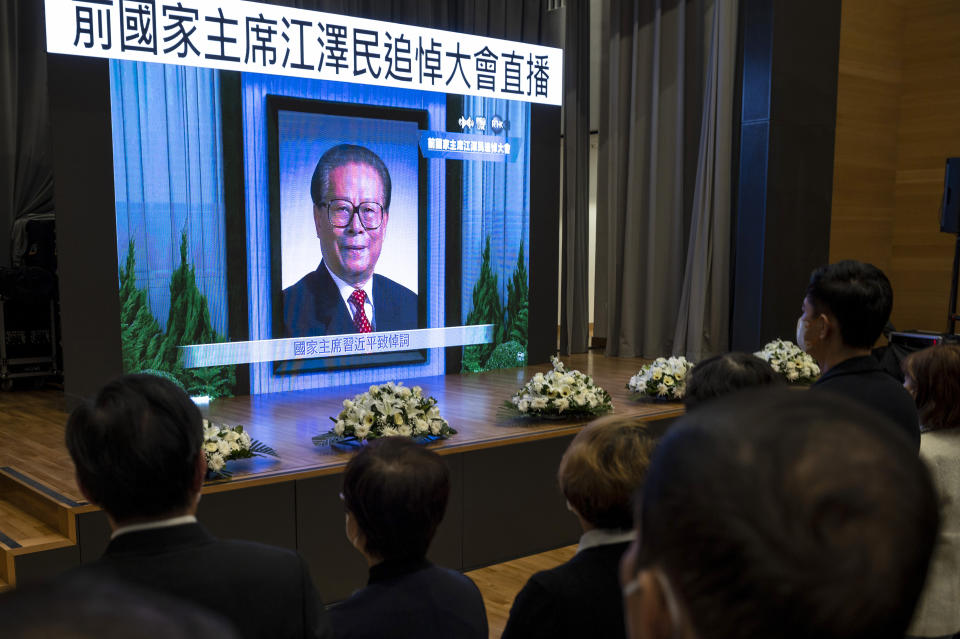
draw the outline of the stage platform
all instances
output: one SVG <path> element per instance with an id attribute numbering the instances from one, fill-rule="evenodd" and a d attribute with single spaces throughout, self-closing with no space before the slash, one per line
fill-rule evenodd
<path id="1" fill-rule="evenodd" d="M 450 505 L 431 552 L 433 560 L 456 569 L 467 570 L 573 543 L 580 534 L 575 521 L 566 511 L 554 478 L 561 453 L 585 422 L 577 419 L 531 423 L 510 413 L 502 405 L 533 373 L 550 370 L 549 364 L 482 373 L 403 380 L 406 386 L 420 385 L 426 394 L 436 397 L 442 414 L 459 434 L 429 446 L 447 459 L 453 481 Z M 364 391 L 368 385 L 221 399 L 202 409 L 208 419 L 246 426 L 252 436 L 277 450 L 280 459 L 258 458 L 229 463 L 233 478 L 207 483 L 198 516 L 215 534 L 295 548 L 307 559 L 325 602 L 341 599 L 365 581 L 365 564 L 344 538 L 339 475 L 352 455 L 348 449 L 314 446 L 310 438 L 328 430 L 344 399 Z M 66 415 L 62 394 L 55 391 L 0 394 L 0 553 L 0 585 L 42 578 L 98 557 L 107 543 L 109 531 L 104 513 L 86 503 L 75 484 L 72 465 L 62 440 Z M 632 400 L 625 385 L 644 360 L 606 357 L 592 353 L 565 358 L 568 367 L 583 370 L 612 395 L 615 414 L 637 416 L 659 435 L 682 410 L 682 405 Z"/>

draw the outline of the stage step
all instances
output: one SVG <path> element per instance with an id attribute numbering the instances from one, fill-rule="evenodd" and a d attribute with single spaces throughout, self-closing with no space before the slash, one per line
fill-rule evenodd
<path id="1" fill-rule="evenodd" d="M 16 582 L 16 570 L 17 558 L 29 554 L 74 546 L 76 542 L 76 522 L 73 510 L 80 505 L 63 498 L 42 483 L 11 468 L 0 468 L 0 590 L 14 586 Z"/>

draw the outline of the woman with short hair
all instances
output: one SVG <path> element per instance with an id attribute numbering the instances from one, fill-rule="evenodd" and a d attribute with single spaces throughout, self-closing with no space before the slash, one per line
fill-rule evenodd
<path id="1" fill-rule="evenodd" d="M 469 578 L 455 571 L 433 565 L 426 558 L 426 553 L 445 512 L 450 488 L 449 470 L 443 460 L 435 453 L 405 437 L 389 437 L 369 442 L 348 464 L 345 470 L 342 497 L 346 508 L 345 527 L 348 540 L 365 558 L 370 568 L 368 585 L 330 610 L 334 636 L 341 639 L 395 637 L 487 639 L 488 630 L 485 609 L 479 590 Z"/>
<path id="2" fill-rule="evenodd" d="M 941 504 L 941 525 L 938 539 L 930 565 L 926 583 L 909 632 L 912 637 L 960 638 L 960 345 L 938 345 L 911 354 L 903 361 L 902 368 L 905 375 L 905 387 L 914 397 L 920 418 L 921 434 L 920 455 L 931 471 Z"/>
<path id="3" fill-rule="evenodd" d="M 558 470 L 558 481 L 570 511 L 578 518 L 583 531 L 576 555 L 564 565 L 534 574 L 515 599 L 502 639 L 625 637 L 622 602 L 618 580 L 618 562 L 634 537 L 632 496 L 643 480 L 655 442 L 647 433 L 645 425 L 636 419 L 611 416 L 592 422 L 577 435 L 564 454 Z"/>

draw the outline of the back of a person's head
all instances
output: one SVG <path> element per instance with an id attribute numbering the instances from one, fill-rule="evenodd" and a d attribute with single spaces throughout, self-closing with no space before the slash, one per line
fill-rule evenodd
<path id="1" fill-rule="evenodd" d="M 913 385 L 912 389 L 923 430 L 933 430 L 960 427 L 960 345 L 950 344 L 943 344 L 912 353 L 903 360 L 902 369 Z"/>
<path id="2" fill-rule="evenodd" d="M 637 565 L 664 574 L 699 639 L 817 638 L 822 639 L 902 639 L 924 581 L 938 525 L 937 505 L 929 474 L 896 427 L 884 417 L 843 397 L 777 389 L 760 389 L 716 401 L 709 409 L 688 414 L 660 441 L 648 472 L 637 513 L 640 543 Z"/>
<path id="3" fill-rule="evenodd" d="M 139 374 L 123 376 L 109 383 L 100 390 L 93 402 L 85 402 L 72 412 L 66 426 L 66 444 L 76 467 L 78 480 L 88 497 L 118 521 L 166 516 L 184 509 L 192 499 L 203 438 L 201 414 L 185 392 L 175 384 L 158 376 Z"/>
<path id="4" fill-rule="evenodd" d="M 741 352 L 731 352 L 703 360 L 694 367 L 687 382 L 684 403 L 687 409 L 699 406 L 705 402 L 745 389 L 761 386 L 782 384 L 783 380 L 766 361 L 752 354 Z"/>
<path id="5" fill-rule="evenodd" d="M 204 639 L 212 637 L 228 639 L 238 636 L 230 624 L 223 618 L 188 602 L 134 586 L 97 578 L 81 577 L 67 577 L 51 583 L 27 586 L 0 595 L 0 634 L 6 639 L 125 639 L 131 637 L 146 639 Z"/>
<path id="6" fill-rule="evenodd" d="M 893 307 L 893 293 L 891 285 L 884 272 L 874 265 L 853 260 L 846 260 L 818 268 L 812 273 L 806 293 L 817 312 L 832 314 L 839 323 L 842 342 L 848 346 L 858 348 L 871 348 L 882 333 Z"/>
<path id="7" fill-rule="evenodd" d="M 645 425 L 637 420 L 616 416 L 610 416 L 596 420 L 581 430 L 564 453 L 558 469 L 558 482 L 565 497 L 580 516 L 594 527 L 605 529 L 630 529 L 633 524 L 632 496 L 643 480 L 656 441 L 648 435 Z"/>
<path id="8" fill-rule="evenodd" d="M 349 462 L 344 473 L 343 495 L 346 509 L 352 514 L 365 538 L 365 548 L 368 553 L 385 560 L 419 559 L 424 557 L 446 509 L 450 488 L 449 470 L 439 455 L 405 437 L 388 437 L 372 441 L 361 449 Z"/>

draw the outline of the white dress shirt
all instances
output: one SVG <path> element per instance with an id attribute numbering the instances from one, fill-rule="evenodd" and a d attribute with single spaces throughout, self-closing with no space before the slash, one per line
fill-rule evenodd
<path id="1" fill-rule="evenodd" d="M 359 288 L 365 292 L 366 296 L 364 307 L 364 311 L 369 322 L 372 330 L 376 330 L 374 319 L 374 305 L 372 291 L 372 277 L 365 281 L 361 287 L 356 287 L 344 281 L 331 271 L 328 265 L 324 261 L 324 265 L 337 287 L 348 311 L 348 315 L 353 319 L 355 315 L 355 308 L 349 300 L 354 291 Z"/>

